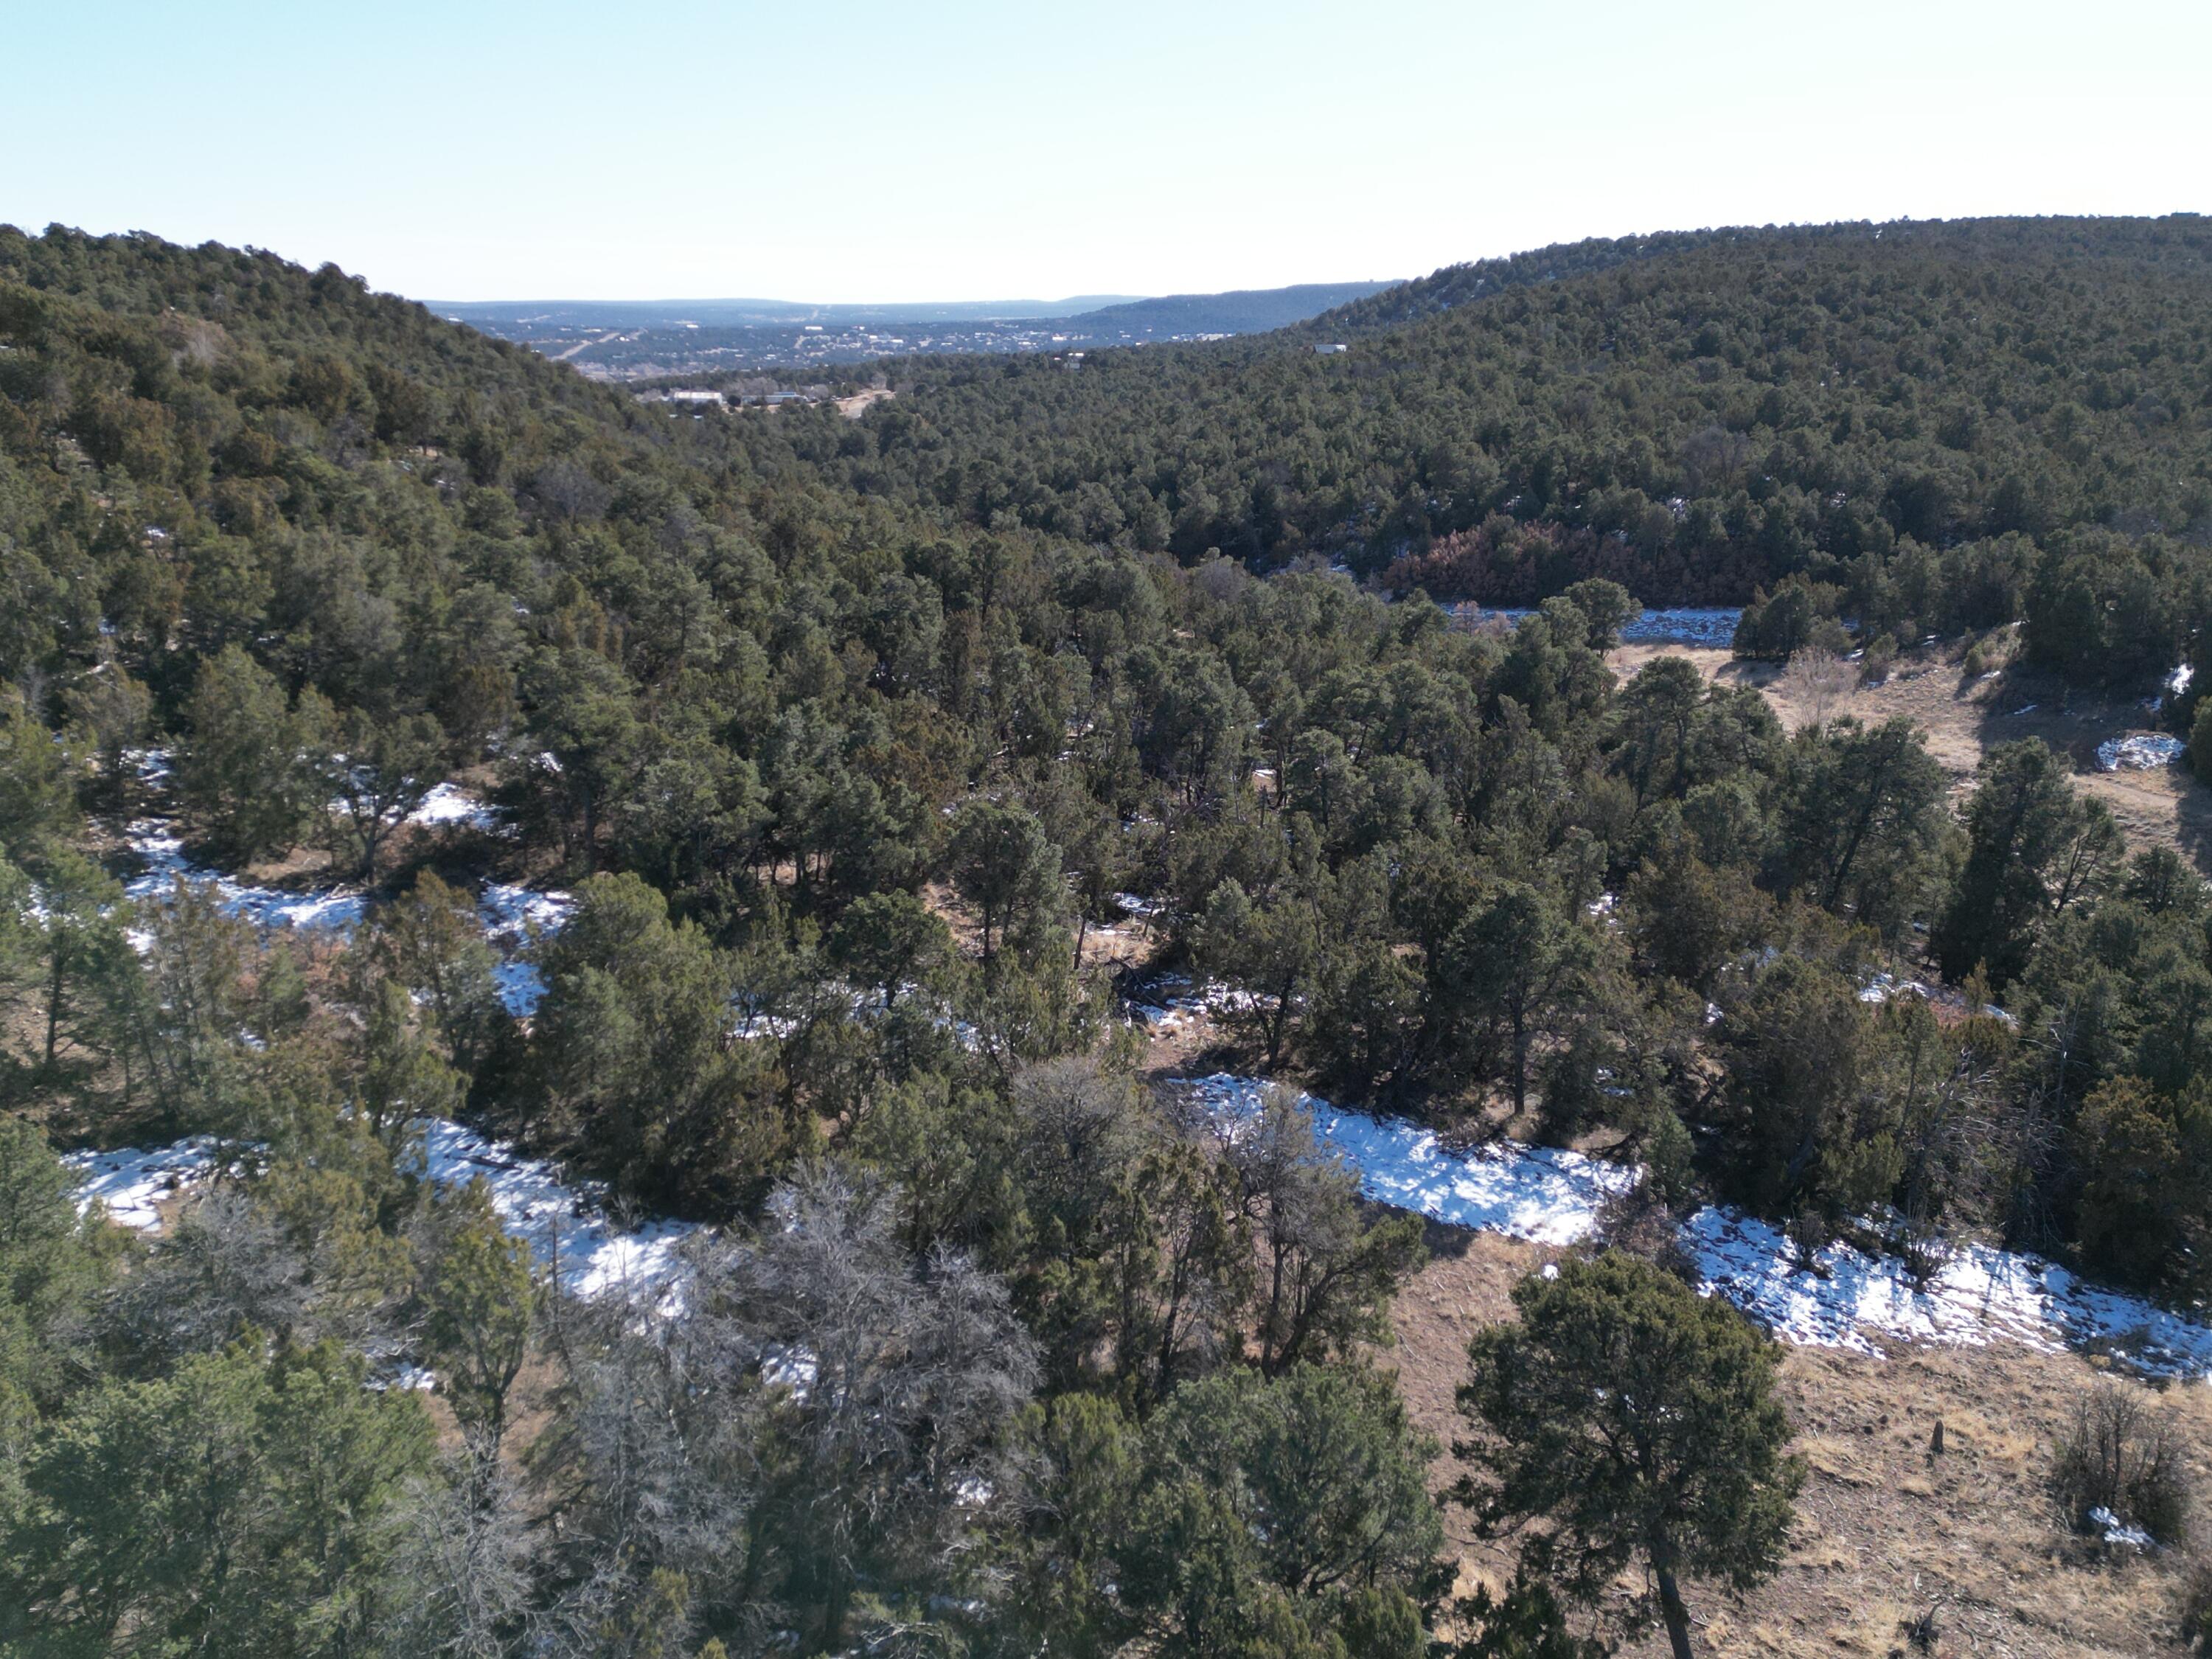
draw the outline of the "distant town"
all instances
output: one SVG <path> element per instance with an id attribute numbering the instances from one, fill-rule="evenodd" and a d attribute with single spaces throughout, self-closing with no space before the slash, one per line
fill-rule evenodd
<path id="1" fill-rule="evenodd" d="M 611 382 L 657 381 L 775 370 L 783 383 L 830 368 L 923 354 L 1060 354 L 1077 362 L 1086 349 L 1216 339 L 1299 324 L 1387 285 L 1361 282 L 1100 303 L 1099 296 L 1066 300 L 1067 314 L 1046 315 L 1053 302 L 969 303 L 934 307 L 808 307 L 769 301 L 467 303 L 433 307 L 443 316 L 569 363 L 587 378 Z"/>

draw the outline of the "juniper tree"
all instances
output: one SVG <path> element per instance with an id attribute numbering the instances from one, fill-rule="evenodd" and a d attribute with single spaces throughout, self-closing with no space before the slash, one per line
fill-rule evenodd
<path id="1" fill-rule="evenodd" d="M 240 861 L 289 847 L 313 820 L 326 798 L 319 795 L 331 716 L 328 702 L 311 689 L 290 701 L 279 681 L 237 644 L 202 662 L 185 711 L 190 730 L 179 751 L 176 771 L 179 796 L 222 854 Z"/>
<path id="2" fill-rule="evenodd" d="M 1653 1580 L 1675 1659 L 1690 1659 L 1693 1650 L 1680 1580 L 1698 1577 L 1748 1589 L 1778 1567 L 1803 1469 L 1784 1449 L 1792 1431 L 1773 1384 L 1779 1352 L 1738 1312 L 1646 1262 L 1615 1251 L 1525 1278 L 1513 1293 L 1520 1322 L 1489 1328 L 1470 1343 L 1470 1378 L 1459 1392 L 1460 1409 L 1480 1434 L 1461 1449 L 1482 1472 L 1462 1481 L 1459 1493 L 1490 1527 L 1537 1522 L 1524 1539 L 1523 1560 L 1568 1593 L 1594 1600 L 1624 1567 L 1639 1561 Z"/>

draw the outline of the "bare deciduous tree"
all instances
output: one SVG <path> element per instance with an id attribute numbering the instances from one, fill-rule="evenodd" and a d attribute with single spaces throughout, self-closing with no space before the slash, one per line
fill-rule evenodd
<path id="1" fill-rule="evenodd" d="M 1781 682 L 1784 691 L 1806 712 L 1805 726 L 1817 731 L 1824 728 L 1832 713 L 1850 697 L 1855 684 L 1855 671 L 1832 651 L 1817 644 L 1802 647 L 1790 656 Z"/>
<path id="2" fill-rule="evenodd" d="M 1422 1226 L 1410 1216 L 1370 1222 L 1359 1213 L 1357 1176 L 1338 1156 L 1317 1141 L 1311 1116 L 1288 1090 L 1269 1088 L 1258 1118 L 1232 1140 L 1229 1155 L 1261 1247 L 1261 1364 L 1266 1374 L 1275 1376 L 1303 1359 L 1325 1359 L 1363 1340 L 1387 1339 L 1389 1297 L 1400 1273 L 1410 1270 L 1422 1251 Z"/>
<path id="3" fill-rule="evenodd" d="M 133 1348 L 168 1358 L 216 1351 L 250 1327 L 273 1336 L 301 1333 L 309 1318 L 312 1301 L 306 1261 L 270 1215 L 240 1192 L 225 1188 L 210 1192 L 188 1206 L 143 1267 L 125 1279 L 105 1310 L 112 1332 Z"/>
<path id="4" fill-rule="evenodd" d="M 466 1455 L 451 1461 L 445 1481 L 417 1486 L 402 1519 L 402 1537 L 393 1558 L 394 1582 L 398 1588 L 385 1632 L 392 1650 L 452 1659 L 498 1659 L 510 1650 L 508 1638 L 531 1592 L 531 1537 L 521 1492 L 499 1463 Z"/>
<path id="5" fill-rule="evenodd" d="M 2186 1520 L 2191 1498 L 2183 1444 L 2170 1415 L 2154 1408 L 2142 1389 L 2109 1377 L 2100 1381 L 2078 1400 L 2072 1419 L 2058 1443 L 2053 1472 L 2053 1490 L 2071 1525 L 2084 1531 L 2110 1534 L 2123 1528 L 2139 1528 L 2162 1543 L 2179 1540 Z"/>
<path id="6" fill-rule="evenodd" d="M 810 1645 L 842 1649 L 854 1635 L 861 1586 L 975 1595 L 965 1568 L 978 1530 L 1010 1500 L 1018 1479 L 1008 1436 L 1038 1376 L 1035 1349 L 998 1279 L 942 1249 L 917 1257 L 898 1242 L 896 1192 L 874 1178 L 831 1164 L 808 1170 L 775 1194 L 757 1237 L 695 1244 L 679 1317 L 641 1320 L 634 1308 L 578 1308 L 562 1315 L 572 1401 L 557 1443 L 538 1459 L 541 1474 L 573 1525 L 568 1590 L 537 1633 L 544 1652 L 598 1654 L 603 1631 L 629 1617 L 680 1573 L 688 1600 L 676 1617 L 758 1634 L 799 1631 Z"/>

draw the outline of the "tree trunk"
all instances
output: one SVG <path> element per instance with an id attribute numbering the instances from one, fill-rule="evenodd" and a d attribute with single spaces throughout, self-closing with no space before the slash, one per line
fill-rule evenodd
<path id="1" fill-rule="evenodd" d="M 1270 1378 L 1278 1374 L 1277 1336 L 1279 1332 L 1285 1261 L 1284 1251 L 1279 1240 L 1271 1243 L 1272 1266 L 1267 1311 L 1262 1331 L 1261 1371 Z"/>
<path id="2" fill-rule="evenodd" d="M 1656 1570 L 1663 1616 L 1674 1659 L 1694 1659 L 1688 1614 L 1680 1597 L 1677 1583 L 1671 1571 L 1662 1568 Z"/>
<path id="3" fill-rule="evenodd" d="M 53 939 L 45 1043 L 45 1065 L 48 1069 L 53 1066 L 57 1049 L 58 1018 L 64 995 L 65 947 L 60 929 L 57 927 Z"/>
<path id="4" fill-rule="evenodd" d="M 1514 1061 L 1512 1091 L 1514 1114 L 1517 1118 L 1525 1109 L 1528 1044 L 1524 1006 L 1517 1001 L 1513 1008 L 1511 1019 Z"/>
<path id="5" fill-rule="evenodd" d="M 1278 994 L 1276 1006 L 1267 1026 L 1267 1069 L 1272 1074 L 1279 1065 L 1291 1000 L 1297 981 L 1294 976 L 1283 981 Z"/>

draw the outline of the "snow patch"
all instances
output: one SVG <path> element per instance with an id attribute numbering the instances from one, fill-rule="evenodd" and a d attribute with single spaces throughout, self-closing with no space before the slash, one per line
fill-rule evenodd
<path id="1" fill-rule="evenodd" d="M 2122 1522 L 2113 1511 L 2103 1506 L 2090 1509 L 2087 1519 L 2098 1529 L 2105 1544 L 2111 1547 L 2123 1547 L 2145 1550 L 2155 1547 L 2155 1540 L 2147 1530 Z"/>
<path id="2" fill-rule="evenodd" d="M 2097 746 L 2096 753 L 2100 769 L 2108 772 L 2127 769 L 2153 769 L 2171 765 L 2185 751 L 2182 740 L 2168 735 L 2138 734 L 2106 740 Z"/>
<path id="3" fill-rule="evenodd" d="M 2068 1270 L 2032 1254 L 1972 1244 L 1954 1249 L 1924 1283 L 1898 1257 L 1869 1255 L 1847 1244 L 1832 1244 L 1812 1257 L 1809 1273 L 1788 1240 L 1771 1224 L 1709 1208 L 1692 1218 L 1684 1232 L 1705 1280 L 1790 1341 L 1879 1352 L 1875 1337 L 1974 1347 L 2004 1340 L 2046 1352 L 2084 1347 L 2117 1349 L 2147 1372 L 2193 1376 L 2212 1375 L 2212 1330 L 2135 1297 L 2096 1288 Z"/>
<path id="4" fill-rule="evenodd" d="M 564 1290 L 586 1300 L 618 1291 L 635 1298 L 645 1293 L 666 1293 L 681 1274 L 678 1246 L 699 1229 L 696 1224 L 659 1219 L 626 1227 L 606 1212 L 605 1190 L 595 1183 L 567 1182 L 556 1164 L 523 1157 L 512 1148 L 446 1119 L 423 1121 L 424 1176 L 441 1186 L 459 1186 L 480 1177 L 489 1188 L 493 1206 L 510 1235 L 529 1241 L 540 1265 L 554 1274 Z"/>
<path id="5" fill-rule="evenodd" d="M 405 821 L 410 824 L 429 828 L 457 824 L 487 832 L 495 832 L 505 826 L 502 814 L 467 791 L 448 781 L 440 783 L 428 793 Z"/>
<path id="6" fill-rule="evenodd" d="M 1899 980 L 1887 971 L 1876 973 L 1857 993 L 1860 1002 L 1878 1006 L 1902 996 L 1915 996 L 1936 1007 L 1963 1018 L 1980 1013 L 2016 1030 L 2018 1020 L 2011 1012 L 1994 1005 L 1974 1005 L 1957 988 L 1908 979 Z"/>
<path id="7" fill-rule="evenodd" d="M 1670 607 L 1644 610 L 1622 625 L 1618 635 L 1622 644 L 1674 643 L 1708 648 L 1730 647 L 1742 616 L 1741 608 L 1706 607 Z M 1487 611 L 1471 601 L 1449 607 L 1455 614 L 1473 621 L 1495 616 L 1512 626 L 1539 611 L 1528 607 L 1504 607 Z"/>
<path id="8" fill-rule="evenodd" d="M 2098 1288 L 2041 1256 L 1979 1245 L 1956 1247 L 1923 1279 L 1905 1261 L 1836 1243 L 1807 1258 L 1778 1226 L 1723 1207 L 1706 1206 L 1682 1224 L 1680 1240 L 1697 1267 L 1703 1293 L 1720 1295 L 1788 1342 L 1883 1355 L 1883 1341 L 1982 1346 L 2004 1340 L 2045 1352 L 2087 1348 L 2122 1352 L 2140 1370 L 2165 1376 L 2212 1376 L 2212 1328 L 2135 1297 Z M 1368 1197 L 1452 1224 L 1560 1246 L 1579 1243 L 1595 1231 L 1606 1203 L 1636 1187 L 1639 1171 L 1569 1152 L 1507 1144 L 1452 1150 L 1421 1127 L 1345 1110 L 1302 1095 L 1320 1139 L 1352 1165 Z M 1194 1097 L 1231 1136 L 1259 1112 L 1263 1081 L 1218 1073 L 1192 1085 Z"/>
<path id="9" fill-rule="evenodd" d="M 1156 1029 L 1171 1030 L 1190 1024 L 1202 1017 L 1216 1017 L 1273 1008 L 1274 998 L 1212 981 L 1194 988 L 1187 975 L 1166 975 L 1156 978 L 1127 997 L 1130 1010 L 1136 1018 Z"/>
<path id="10" fill-rule="evenodd" d="M 145 872 L 125 884 L 125 895 L 137 902 L 159 902 L 179 878 L 191 885 L 212 889 L 219 909 L 258 927 L 289 926 L 349 932 L 360 923 L 365 910 L 365 897 L 359 890 L 347 887 L 296 892 L 244 883 L 191 863 L 184 855 L 182 840 L 168 820 L 150 818 L 134 821 L 126 828 L 126 840 L 147 866 Z M 142 934 L 132 939 L 143 951 L 150 942 Z"/>
<path id="11" fill-rule="evenodd" d="M 573 916 L 576 907 L 573 895 L 561 890 L 541 891 L 505 883 L 488 883 L 479 899 L 479 910 L 484 921 L 489 940 L 502 957 L 494 975 L 503 1004 L 510 1013 L 520 1018 L 531 1015 L 543 1000 L 546 988 L 538 965 L 527 957 L 528 949 L 535 939 L 559 932 Z"/>
<path id="12" fill-rule="evenodd" d="M 80 1213 L 88 1213 L 97 1202 L 114 1224 L 141 1232 L 156 1231 L 164 1224 L 161 1209 L 205 1180 L 215 1166 L 216 1141 L 211 1136 L 195 1136 L 167 1147 L 65 1153 L 60 1162 L 77 1177 L 76 1200 Z"/>
<path id="13" fill-rule="evenodd" d="M 1372 1199 L 1452 1224 L 1555 1245 L 1574 1244 L 1592 1233 L 1607 1203 L 1636 1187 L 1639 1172 L 1568 1152 L 1504 1142 L 1458 1151 L 1443 1144 L 1433 1131 L 1403 1121 L 1379 1119 L 1301 1094 L 1299 1103 L 1313 1117 L 1316 1135 L 1358 1171 L 1363 1192 Z M 1257 1116 L 1265 1085 L 1259 1079 L 1215 1073 L 1192 1085 L 1194 1096 L 1231 1136 Z"/>
<path id="14" fill-rule="evenodd" d="M 187 860 L 173 825 L 165 819 L 141 819 L 128 826 L 125 837 L 148 868 L 125 885 L 126 896 L 141 903 L 160 902 L 177 878 L 211 891 L 221 911 L 259 927 L 293 927 L 350 934 L 366 916 L 366 895 L 357 888 L 343 886 L 296 892 L 241 882 Z M 522 1018 L 533 1012 L 545 992 L 541 975 L 525 953 L 535 937 L 559 931 L 574 912 L 574 899 L 565 891 L 538 891 L 513 884 L 489 883 L 478 897 L 487 937 L 502 958 L 494 973 L 502 1000 L 510 1012 Z M 500 820 L 457 789 L 426 809 L 438 815 L 423 821 L 495 826 Z M 131 932 L 131 941 L 142 953 L 151 948 L 152 935 L 142 929 Z"/>
<path id="15" fill-rule="evenodd" d="M 453 1188 L 477 1177 L 486 1182 L 494 1209 L 509 1234 L 529 1242 L 538 1261 L 568 1292 L 586 1299 L 614 1292 L 665 1298 L 682 1274 L 679 1245 L 699 1229 L 696 1224 L 659 1219 L 627 1226 L 608 1212 L 605 1190 L 596 1183 L 571 1182 L 550 1161 L 531 1158 L 447 1119 L 421 1121 L 422 1158 L 417 1174 L 436 1185 Z M 82 1212 L 98 1201 L 115 1223 L 141 1231 L 156 1231 L 165 1224 L 162 1209 L 204 1184 L 216 1168 L 217 1142 L 203 1134 L 165 1147 L 67 1154 L 62 1160 L 77 1178 L 76 1200 Z"/>

